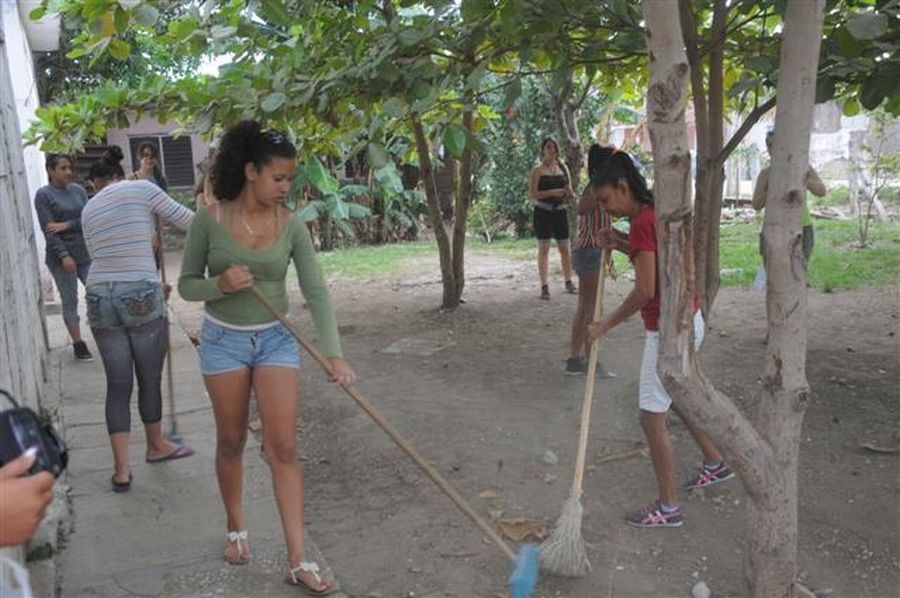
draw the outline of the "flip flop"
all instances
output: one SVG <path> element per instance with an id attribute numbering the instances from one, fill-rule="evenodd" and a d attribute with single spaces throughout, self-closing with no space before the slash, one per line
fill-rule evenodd
<path id="1" fill-rule="evenodd" d="M 133 480 L 132 472 L 129 472 L 128 480 L 125 482 L 120 482 L 116 480 L 115 474 L 112 475 L 111 480 L 111 484 L 113 492 L 117 493 L 121 493 L 128 492 L 131 488 L 131 484 Z"/>
<path id="2" fill-rule="evenodd" d="M 167 461 L 175 460 L 192 456 L 194 454 L 194 450 L 188 446 L 183 444 L 180 444 L 169 453 L 163 456 L 155 458 L 146 457 L 146 462 L 149 464 L 155 464 Z"/>

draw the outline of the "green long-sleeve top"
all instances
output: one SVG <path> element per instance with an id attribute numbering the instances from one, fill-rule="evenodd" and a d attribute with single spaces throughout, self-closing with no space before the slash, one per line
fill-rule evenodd
<path id="1" fill-rule="evenodd" d="M 260 290 L 283 314 L 288 310 L 288 299 L 285 282 L 289 262 L 293 260 L 297 272 L 300 288 L 306 300 L 328 357 L 343 357 L 336 320 L 327 289 L 306 224 L 296 217 L 291 218 L 278 240 L 272 245 L 263 249 L 249 249 L 238 244 L 232 235 L 206 211 L 202 210 L 197 213 L 191 225 L 184 253 L 178 291 L 186 301 L 204 301 L 206 310 L 214 317 L 224 322 L 244 326 L 268 323 L 275 319 L 249 291 L 227 294 L 221 291 L 218 284 L 219 275 L 230 266 L 240 264 L 249 267 Z"/>

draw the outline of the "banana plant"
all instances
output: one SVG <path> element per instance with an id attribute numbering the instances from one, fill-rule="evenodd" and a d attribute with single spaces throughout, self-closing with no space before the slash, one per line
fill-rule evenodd
<path id="1" fill-rule="evenodd" d="M 399 170 L 393 162 L 387 162 L 383 167 L 373 170 L 373 177 L 376 184 L 374 193 L 375 211 L 380 213 L 382 218 L 381 229 L 381 241 L 394 241 L 402 239 L 413 239 L 417 236 L 419 221 L 427 212 L 427 208 L 423 192 L 417 189 L 405 189 Z"/>
<path id="2" fill-rule="evenodd" d="M 368 207 L 350 200 L 357 197 L 368 195 L 369 191 L 367 187 L 362 185 L 342 185 L 317 157 L 313 156 L 309 161 L 300 167 L 293 182 L 292 197 L 298 197 L 304 188 L 313 187 L 317 192 L 317 197 L 308 201 L 298 212 L 299 217 L 306 222 L 320 220 L 322 229 L 321 249 L 327 251 L 333 249 L 332 224 L 345 236 L 352 237 L 354 233 L 348 221 L 355 219 L 364 219 L 371 216 L 371 211 Z"/>

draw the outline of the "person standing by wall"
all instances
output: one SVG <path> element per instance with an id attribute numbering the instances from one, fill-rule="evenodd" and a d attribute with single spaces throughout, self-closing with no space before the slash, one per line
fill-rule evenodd
<path id="1" fill-rule="evenodd" d="M 137 152 L 139 159 L 139 169 L 128 176 L 128 180 L 147 180 L 158 186 L 162 191 L 167 191 L 168 187 L 167 180 L 162 171 L 160 163 L 159 149 L 155 144 L 149 141 L 143 141 L 137 147 Z"/>
<path id="2" fill-rule="evenodd" d="M 82 232 L 81 215 L 88 199 L 86 190 L 74 182 L 73 160 L 68 154 L 52 153 L 46 157 L 46 168 L 50 183 L 37 191 L 34 202 L 39 221 L 46 240 L 46 253 L 45 262 L 53 277 L 60 295 L 63 319 L 73 344 L 75 358 L 84 361 L 92 360 L 92 355 L 81 335 L 78 311 L 78 279 L 84 284 L 87 278 L 91 263 Z"/>

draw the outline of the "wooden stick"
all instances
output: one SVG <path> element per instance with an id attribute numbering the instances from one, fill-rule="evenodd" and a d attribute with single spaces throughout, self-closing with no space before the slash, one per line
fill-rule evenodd
<path id="1" fill-rule="evenodd" d="M 583 400 L 577 457 L 572 489 L 572 496 L 580 497 L 584 475 L 588 440 L 596 370 L 600 347 L 600 338 L 593 340 L 591 345 L 588 371 Z M 597 292 L 594 309 L 594 321 L 599 320 L 603 312 L 603 296 L 605 287 L 606 269 L 606 248 L 601 252 L 601 273 L 598 282 Z"/>
<path id="2" fill-rule="evenodd" d="M 635 449 L 618 453 L 604 455 L 596 459 L 593 463 L 593 465 L 599 465 L 607 463 L 631 458 L 641 456 L 645 456 L 648 454 L 648 450 L 645 446 L 641 448 Z"/>
<path id="3" fill-rule="evenodd" d="M 372 404 L 369 400 L 353 387 L 340 386 L 375 422 L 426 474 L 487 537 L 510 559 L 515 559 L 515 553 L 491 526 L 487 524 L 454 488 L 417 451 L 410 443 L 403 438 Z M 254 284 L 249 290 L 264 307 L 288 329 L 307 353 L 331 376 L 331 367 L 326 358 L 310 343 L 301 336 L 295 326 L 287 320 Z"/>
<path id="4" fill-rule="evenodd" d="M 164 259 L 163 232 L 163 222 L 158 214 L 155 218 L 157 243 L 158 243 L 159 266 L 164 294 L 164 300 L 166 304 L 166 359 L 167 381 L 167 403 L 169 420 L 171 425 L 171 431 L 172 435 L 177 434 L 177 426 L 175 414 L 174 389 L 174 377 L 172 363 L 172 354 L 171 331 L 168 309 L 168 300 L 165 296 L 165 289 L 167 285 L 167 277 Z"/>

